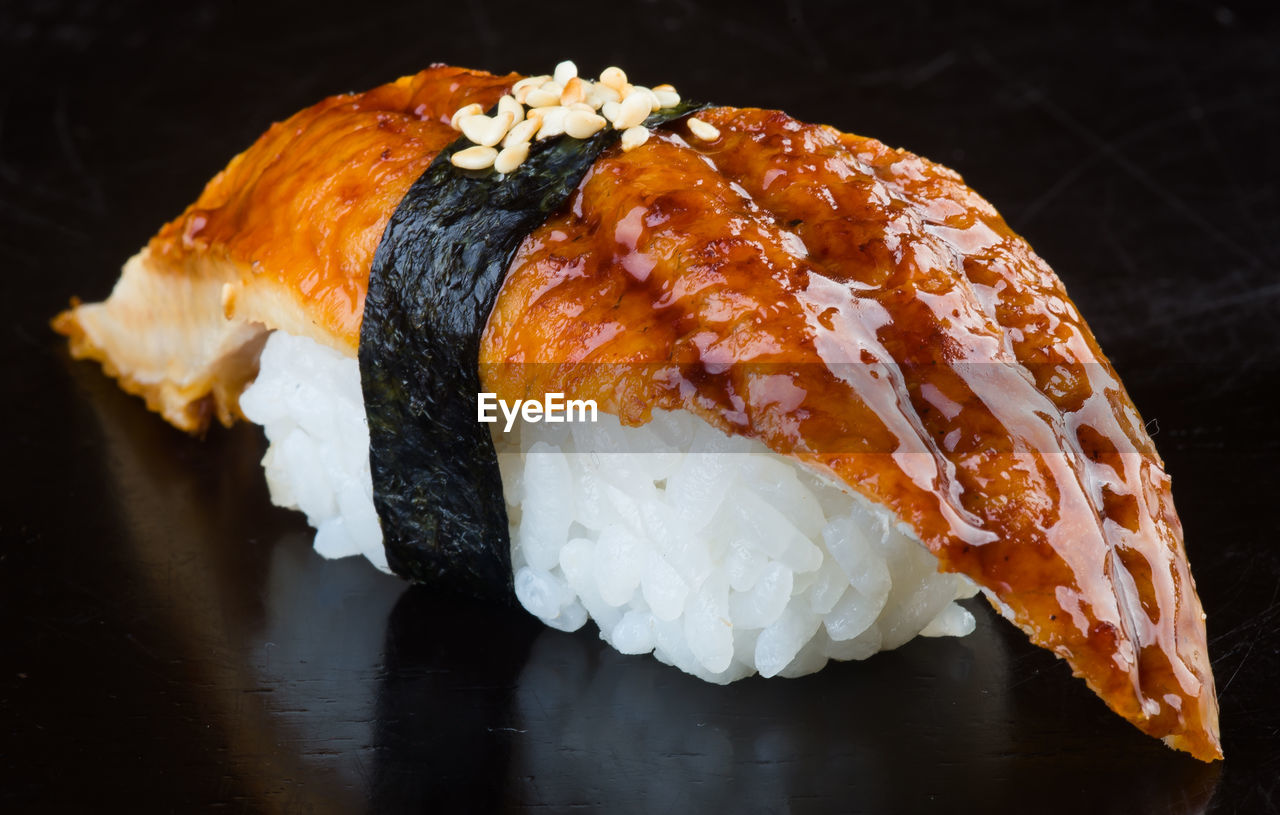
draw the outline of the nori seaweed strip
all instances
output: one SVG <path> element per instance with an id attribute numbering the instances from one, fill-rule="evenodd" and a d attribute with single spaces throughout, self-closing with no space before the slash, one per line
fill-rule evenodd
<path id="1" fill-rule="evenodd" d="M 567 200 L 596 159 L 621 134 L 609 127 L 586 140 L 563 137 L 535 143 L 526 161 L 506 178 L 491 170 L 469 172 L 450 165 L 449 156 L 470 145 L 462 138 L 443 150 L 410 188 L 390 220 L 372 263 L 359 345 L 359 364 L 370 435 L 370 458 L 375 500 L 389 565 L 395 573 L 414 581 L 440 581 L 458 591 L 508 602 L 514 599 L 507 518 L 496 454 L 488 425 L 476 422 L 480 338 L 509 265 L 522 240 Z M 651 115 L 644 125 L 655 126 L 692 114 L 706 105 L 686 102 Z"/>

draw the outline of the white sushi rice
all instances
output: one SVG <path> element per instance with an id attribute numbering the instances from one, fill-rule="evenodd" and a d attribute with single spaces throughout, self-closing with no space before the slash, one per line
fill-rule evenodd
<path id="1" fill-rule="evenodd" d="M 240 396 L 240 407 L 250 421 L 262 425 L 270 444 L 262 461 L 273 504 L 303 512 L 316 531 L 315 551 L 330 559 L 362 554 L 381 570 L 390 573 L 382 543 L 382 534 L 373 503 L 369 456 L 369 438 L 357 361 L 306 338 L 276 331 L 271 334 L 261 354 L 258 378 Z"/>
<path id="2" fill-rule="evenodd" d="M 975 595 L 976 585 L 961 575 L 937 573 L 937 559 L 886 509 L 841 489 L 756 441 L 726 435 L 690 414 L 657 412 L 643 428 L 623 427 L 613 416 L 601 415 L 596 423 L 518 424 L 518 432 L 495 434 L 511 528 L 515 593 L 521 604 L 551 627 L 571 632 L 593 619 L 603 639 L 625 654 L 653 653 L 658 659 L 708 681 L 726 683 L 755 673 L 793 677 L 817 671 L 829 660 L 861 659 L 922 636 L 963 636 L 974 629 L 973 616 L 954 601 Z M 387 566 L 372 498 L 368 445 L 357 361 L 305 339 L 275 331 L 263 351 L 258 379 L 240 398 L 245 416 L 264 426 L 270 445 L 263 462 L 274 503 L 303 511 L 317 530 L 315 548 L 326 558 L 362 554 L 385 572 Z"/>

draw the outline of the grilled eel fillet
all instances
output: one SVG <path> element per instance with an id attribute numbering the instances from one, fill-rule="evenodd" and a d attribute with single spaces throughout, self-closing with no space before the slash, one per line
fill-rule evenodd
<path id="1" fill-rule="evenodd" d="M 725 107 L 700 113 L 721 135 L 703 142 L 674 127 L 630 151 L 606 150 L 563 210 L 527 236 L 515 257 L 484 332 L 480 361 L 485 388 L 508 400 L 553 391 L 591 399 L 629 424 L 643 423 L 654 408 L 689 410 L 727 432 L 754 437 L 895 511 L 939 559 L 941 569 L 970 575 L 1005 616 L 1067 663 L 1112 709 L 1144 731 L 1205 761 L 1222 757 L 1204 623 L 1163 464 L 1123 386 L 1055 274 L 955 172 L 907 152 L 770 111 Z M 456 138 L 448 117 L 468 102 L 488 108 L 519 78 L 435 66 L 365 93 L 335 96 L 276 124 L 211 180 L 197 200 L 132 258 L 106 302 L 74 305 L 53 321 L 77 357 L 93 359 L 168 421 L 190 433 L 241 418 L 236 397 L 253 376 L 266 332 L 284 329 L 355 356 L 370 263 L 391 213 L 437 152 Z"/>

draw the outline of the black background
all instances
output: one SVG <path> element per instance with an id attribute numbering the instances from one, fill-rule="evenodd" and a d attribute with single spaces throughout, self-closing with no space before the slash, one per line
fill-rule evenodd
<path id="1" fill-rule="evenodd" d="M 538 811 L 1267 812 L 1280 808 L 1280 561 L 1273 378 L 1280 367 L 1280 26 L 1275 13 L 1228 4 L 1128 3 L 1113 7 L 944 4 L 932 8 L 863 3 L 562 5 L 515 3 L 141 3 L 0 2 L 0 271 L 5 289 L 0 606 L 0 807 L 8 811 L 107 810 L 268 812 Z M 1168 750 L 1111 714 L 1055 660 L 977 603 L 978 631 L 966 640 L 920 640 L 864 663 L 833 665 L 814 677 L 709 686 L 646 658 L 618 656 L 587 630 L 569 636 L 542 628 L 521 612 L 501 612 L 405 586 L 354 560 L 327 562 L 312 553 L 303 517 L 270 507 L 257 460 L 265 445 L 253 426 L 187 439 L 119 391 L 91 364 L 71 362 L 46 321 L 73 296 L 104 298 L 125 259 L 270 123 L 335 92 L 368 88 L 438 61 L 502 71 L 542 72 L 569 56 L 587 73 L 616 62 L 645 83 L 671 82 L 690 98 L 776 108 L 905 147 L 958 169 L 1057 270 L 1119 370 L 1168 464 L 1208 622 L 1227 761 L 1208 766 Z"/>

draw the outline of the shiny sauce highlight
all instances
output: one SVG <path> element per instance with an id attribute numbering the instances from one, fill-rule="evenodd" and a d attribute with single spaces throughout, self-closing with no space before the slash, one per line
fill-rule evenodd
<path id="1" fill-rule="evenodd" d="M 600 159 L 564 212 L 530 235 L 518 252 L 486 329 L 481 358 L 485 386 L 510 399 L 555 390 L 594 400 L 629 424 L 645 423 L 654 408 L 690 410 L 726 432 L 758 438 L 776 452 L 793 455 L 895 511 L 939 558 L 942 569 L 970 575 L 1032 640 L 1064 658 L 1112 708 L 1144 730 L 1206 760 L 1218 757 L 1217 712 L 1203 625 L 1164 468 L 1119 380 L 1052 270 L 955 173 L 911 154 L 769 111 L 720 108 L 701 115 L 722 133 L 708 144 L 679 128 L 629 152 L 612 151 Z"/>

